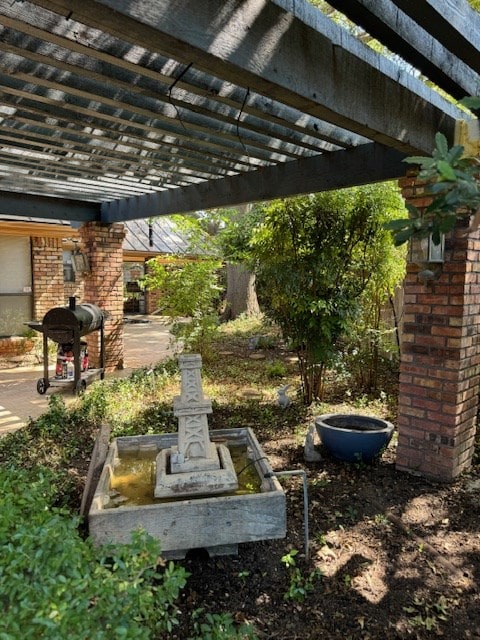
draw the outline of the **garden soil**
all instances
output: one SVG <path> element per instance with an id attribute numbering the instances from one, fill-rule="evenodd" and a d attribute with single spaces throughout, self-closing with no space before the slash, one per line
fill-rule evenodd
<path id="1" fill-rule="evenodd" d="M 275 471 L 305 469 L 308 479 L 308 501 L 309 547 L 305 549 L 302 479 L 298 477 L 282 478 L 287 504 L 287 533 L 286 538 L 239 545 L 238 555 L 212 558 L 205 552 L 194 552 L 181 562 L 190 575 L 179 601 L 178 625 L 167 638 L 171 640 L 185 640 L 198 635 L 192 625 L 192 616 L 229 613 L 236 623 L 251 622 L 261 640 L 386 640 L 410 638 L 424 640 L 441 637 L 451 640 L 480 640 L 480 461 L 477 454 L 472 470 L 448 485 L 435 483 L 423 478 L 397 471 L 395 467 L 395 437 L 380 459 L 371 464 L 344 463 L 333 459 L 320 446 L 321 460 L 313 463 L 304 460 L 303 438 L 312 419 L 306 408 L 295 403 L 285 409 L 243 393 L 239 400 L 233 386 L 231 396 L 215 403 L 209 422 L 210 428 L 252 427 Z M 92 434 L 84 433 L 86 448 L 83 456 L 69 463 L 69 472 L 77 479 L 79 507 L 91 455 Z M 133 326 L 140 354 L 145 354 L 146 327 Z M 236 356 L 237 365 L 246 354 L 241 349 Z M 228 379 L 234 381 L 235 375 L 229 372 Z M 285 566 L 288 558 L 295 566 Z"/>
<path id="2" fill-rule="evenodd" d="M 274 640 L 360 639 L 381 640 L 405 638 L 427 639 L 441 637 L 451 640 L 480 639 L 480 473 L 471 473 L 448 485 L 435 483 L 395 470 L 395 444 L 371 465 L 338 462 L 323 451 L 322 461 L 306 464 L 299 439 L 277 431 L 276 435 L 256 433 L 275 470 L 306 469 L 309 483 L 309 523 L 310 539 L 307 559 L 304 540 L 303 491 L 301 477 L 282 481 L 287 499 L 287 535 L 285 539 L 239 545 L 238 556 L 208 558 L 206 554 L 197 553 L 181 562 L 191 574 L 180 604 L 181 620 L 187 620 L 192 612 L 200 608 L 212 613 L 230 612 L 237 622 L 247 621 L 254 624 L 259 637 Z M 188 625 L 183 625 L 170 637 L 181 639 L 189 637 Z M 287 568 L 281 559 L 293 550 L 296 566 Z M 220 425 L 229 419 L 217 406 L 214 420 Z M 303 600 L 301 590 L 306 584 L 307 592 Z"/>

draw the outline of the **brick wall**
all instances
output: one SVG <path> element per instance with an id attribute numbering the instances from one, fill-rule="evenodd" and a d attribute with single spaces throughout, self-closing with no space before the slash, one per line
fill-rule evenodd
<path id="1" fill-rule="evenodd" d="M 84 285 L 84 302 L 98 305 L 106 314 L 104 330 L 105 340 L 105 370 L 123 369 L 124 354 L 123 347 L 123 273 L 122 269 L 123 257 L 122 243 L 125 235 L 123 224 L 117 223 L 111 225 L 96 223 L 87 223 L 80 228 L 80 236 L 90 264 L 90 273 L 85 276 Z M 100 362 L 100 332 L 96 331 L 87 336 L 90 366 L 98 367 Z"/>
<path id="2" fill-rule="evenodd" d="M 37 320 L 41 321 L 48 310 L 53 307 L 65 305 L 64 289 L 63 264 L 62 242 L 60 238 L 31 237 L 32 257 L 33 303 L 33 317 Z"/>
<path id="3" fill-rule="evenodd" d="M 405 286 L 404 317 L 399 397 L 397 468 L 442 480 L 451 480 L 471 465 L 477 418 L 480 365 L 480 231 L 459 227 L 445 239 L 445 260 L 435 277 L 425 281 L 419 276 L 423 266 L 410 262 L 407 267 Z M 419 208 L 429 205 L 424 186 L 412 174 L 399 182 L 405 199 Z M 412 246 L 412 256 L 418 251 L 418 240 Z"/>
<path id="4" fill-rule="evenodd" d="M 14 356 L 21 356 L 31 352 L 36 345 L 36 341 L 30 338 L 19 337 L 17 336 L 11 336 L 13 337 L 0 338 L 0 358 L 8 358 Z"/>
<path id="5" fill-rule="evenodd" d="M 63 306 L 68 306 L 68 302 L 70 297 L 75 297 L 78 302 L 82 302 L 84 298 L 84 285 L 83 276 L 77 275 L 74 282 L 64 282 L 64 301 Z"/>
<path id="6" fill-rule="evenodd" d="M 161 291 L 157 289 L 157 290 L 145 290 L 145 310 L 146 314 L 152 314 L 158 310 L 162 296 Z"/>

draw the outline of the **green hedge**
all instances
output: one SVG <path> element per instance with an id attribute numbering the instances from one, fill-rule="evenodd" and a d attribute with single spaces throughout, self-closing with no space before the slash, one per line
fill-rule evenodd
<path id="1" fill-rule="evenodd" d="M 157 542 L 139 533 L 133 536 L 132 544 L 98 549 L 80 536 L 78 529 L 79 520 L 68 512 L 51 506 L 55 483 L 49 470 L 28 471 L 17 468 L 0 467 L 0 640 L 46 639 L 53 640 L 142 640 L 157 637 L 160 632 L 170 630 L 176 623 L 175 601 L 186 582 L 187 574 L 182 568 L 160 562 Z"/>

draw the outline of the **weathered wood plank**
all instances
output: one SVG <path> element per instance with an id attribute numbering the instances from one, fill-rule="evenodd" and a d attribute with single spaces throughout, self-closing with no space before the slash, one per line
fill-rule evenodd
<path id="1" fill-rule="evenodd" d="M 401 10 L 412 18 L 416 23 L 420 25 L 457 57 L 462 60 L 476 72 L 480 74 L 480 13 L 472 9 L 466 0 L 423 0 L 423 2 L 415 2 L 411 0 L 392 0 Z"/>
<path id="2" fill-rule="evenodd" d="M 194 114 L 206 119 L 213 119 L 226 125 L 231 130 L 225 129 L 225 133 L 232 135 L 232 126 L 235 137 L 244 136 L 247 143 L 250 138 L 242 132 L 247 131 L 263 137 L 251 139 L 257 145 L 263 139 L 262 147 L 267 148 L 275 143 L 267 140 L 280 140 L 284 143 L 283 150 L 294 155 L 304 155 L 302 149 L 317 152 L 323 150 L 333 150 L 332 145 L 283 126 L 272 123 L 268 120 L 250 116 L 244 112 L 239 119 L 239 111 L 229 106 L 189 94 L 184 90 L 176 89 L 171 99 L 173 104 L 169 104 L 168 84 L 160 85 L 158 79 L 154 82 L 147 82 L 137 73 L 126 72 L 117 65 L 98 63 L 92 64 L 92 58 L 84 55 L 75 57 L 75 64 L 63 60 L 65 49 L 52 48 L 48 55 L 38 53 L 20 45 L 0 40 L 0 50 L 36 64 L 31 73 L 38 73 L 38 64 L 42 65 L 49 69 L 48 74 L 52 78 L 51 68 L 73 75 L 74 83 L 77 76 L 100 84 L 94 93 L 99 94 L 99 89 L 110 85 L 110 95 L 116 95 L 118 91 L 128 92 L 129 96 L 137 96 L 153 100 L 166 117 L 177 119 L 176 109 L 182 108 L 182 118 L 186 124 L 201 122 L 196 120 Z M 63 75 L 58 87 L 64 87 L 65 80 Z M 38 41 L 38 48 L 41 49 L 41 41 Z"/>
<path id="3" fill-rule="evenodd" d="M 61 12 L 68 10 L 73 12 L 71 17 L 108 31 L 117 36 L 186 63 L 194 62 L 195 66 L 224 79 L 253 89 L 290 106 L 407 153 L 431 152 L 435 132 L 443 131 L 449 140 L 453 140 L 455 109 L 414 77 L 398 77 L 398 68 L 362 45 L 334 23 L 306 3 L 283 0 L 240 2 L 218 0 L 192 3 L 187 0 L 156 1 L 151 0 L 132 3 L 127 0 L 57 0 L 46 2 L 42 0 L 42 4 Z"/>
<path id="4" fill-rule="evenodd" d="M 145 98 L 137 96 L 120 89 L 114 92 L 106 86 L 99 83 L 88 82 L 82 77 L 60 76 L 57 81 L 50 79 L 57 74 L 37 66 L 34 77 L 29 73 L 10 69 L 4 56 L 0 60 L 0 69 L 3 78 L 2 84 L 7 87 L 21 87 L 22 81 L 26 87 L 32 83 L 50 93 L 57 92 L 61 93 L 65 102 L 72 104 L 76 110 L 82 109 L 94 116 L 98 114 L 109 117 L 120 112 L 124 120 L 140 119 L 146 122 L 151 122 L 151 127 L 162 131 L 164 135 L 169 135 L 181 140 L 192 138 L 202 141 L 203 145 L 234 152 L 243 148 L 235 129 L 225 127 L 211 118 L 209 122 L 193 119 L 183 112 L 180 117 L 173 105 L 154 105 Z M 305 154 L 304 150 L 288 145 L 279 146 L 265 137 L 262 141 L 259 136 L 254 136 L 243 130 L 244 144 L 248 146 L 250 155 L 261 160 L 285 161 L 289 158 Z M 92 96 L 95 96 L 95 105 L 92 105 Z M 13 80 L 10 74 L 14 74 Z"/>
<path id="5" fill-rule="evenodd" d="M 413 19 L 402 11 L 391 0 L 331 0 L 330 5 L 342 12 L 354 22 L 365 29 L 367 33 L 396 53 L 440 87 L 455 98 L 460 99 L 477 91 L 480 84 L 480 76 L 475 71 L 452 52 L 452 48 L 456 46 L 456 37 L 440 42 L 427 31 L 436 29 L 431 26 L 431 21 L 425 20 L 423 3 L 418 13 L 419 24 Z M 464 17 L 462 21 L 468 21 L 474 11 L 468 6 L 468 18 Z M 478 41 L 479 34 L 474 35 Z M 476 54 L 480 59 L 480 51 Z"/>
<path id="6" fill-rule="evenodd" d="M 181 145 L 177 146 L 175 159 L 181 162 L 172 163 L 172 155 L 169 151 L 172 145 L 162 143 L 159 137 L 151 136 L 148 141 L 148 146 L 145 145 L 145 138 L 141 138 L 137 130 L 133 127 L 124 127 L 120 146 L 115 137 L 115 133 L 104 128 L 101 135 L 91 131 L 87 134 L 87 146 L 98 149 L 98 145 L 110 145 L 110 153 L 115 153 L 115 157 L 129 159 L 140 164 L 145 161 L 146 166 L 169 170 L 182 174 L 188 171 L 194 176 L 205 178 L 212 174 L 227 175 L 228 172 L 237 172 L 245 169 L 248 165 L 229 160 L 228 156 L 218 158 L 210 156 L 207 161 L 205 154 L 201 155 L 198 150 L 185 149 Z M 5 118 L 3 124 L 7 125 L 19 123 L 27 125 L 28 129 L 32 128 L 46 131 L 46 136 L 50 138 L 56 133 L 60 141 L 77 139 L 82 140 L 85 133 L 78 122 L 70 122 L 68 127 L 62 125 L 58 120 L 53 124 L 48 116 L 49 112 L 33 106 L 23 104 L 22 108 L 18 107 L 13 119 Z M 148 151 L 148 157 L 134 153 L 130 154 L 129 149 L 136 151 Z M 10 103 L 3 95 L 4 104 Z M 60 110 L 57 117 L 62 115 Z"/>
<path id="7" fill-rule="evenodd" d="M 330 126 L 318 119 L 310 117 L 297 110 L 289 108 L 266 96 L 261 96 L 251 90 L 245 103 L 245 90 L 232 83 L 228 83 L 191 68 L 176 83 L 175 87 L 190 94 L 190 99 L 201 98 L 201 104 L 217 103 L 236 110 L 243 109 L 243 113 L 266 120 L 276 126 L 345 147 L 355 146 L 367 141 L 347 131 Z M 25 11 L 21 5 L 14 7 L 10 4 L 1 7 L 2 13 L 0 22 L 7 27 L 18 32 L 51 44 L 53 49 L 62 49 L 70 51 L 86 60 L 98 62 L 104 66 L 115 67 L 132 74 L 137 78 L 144 78 L 158 86 L 160 83 L 167 87 L 171 85 L 175 76 L 185 69 L 181 69 L 173 76 L 162 73 L 169 60 L 157 55 L 149 61 L 149 67 L 145 66 L 141 61 L 133 63 L 125 57 L 115 56 L 97 48 L 90 33 L 85 35 L 82 29 L 70 18 L 71 30 L 62 30 L 62 36 L 58 32 L 59 26 L 53 26 L 49 15 L 36 7 L 29 6 Z M 110 43 L 110 50 L 114 50 L 114 43 Z M 102 37 L 103 47 L 106 40 Z"/>
<path id="8" fill-rule="evenodd" d="M 142 132 L 151 136 L 156 134 L 160 138 L 167 133 L 155 127 L 155 121 L 150 121 L 136 117 L 134 113 L 126 114 L 120 117 L 112 106 L 108 113 L 90 108 L 83 107 L 78 104 L 72 105 L 51 97 L 47 90 L 43 96 L 38 93 L 32 94 L 27 91 L 23 82 L 7 76 L 1 76 L 2 93 L 14 96 L 21 97 L 40 106 L 42 111 L 54 117 L 81 122 L 82 117 L 91 118 L 94 125 L 99 128 L 117 125 Z M 249 158 L 239 143 L 236 148 L 232 143 L 228 148 L 209 137 L 205 136 L 195 139 L 185 133 L 179 134 L 172 131 L 172 140 L 162 140 L 162 144 L 175 150 L 181 147 L 201 153 L 203 148 L 203 154 L 221 160 L 232 159 L 247 166 L 253 162 L 262 163 L 253 155 Z"/>
<path id="9" fill-rule="evenodd" d="M 172 163 L 172 157 L 165 152 L 160 153 L 161 149 L 143 148 L 151 152 L 147 158 L 132 151 L 143 149 L 136 143 L 131 152 L 126 151 L 132 142 L 124 141 L 123 145 L 124 151 L 116 147 L 105 147 L 110 140 L 96 136 L 85 141 L 79 136 L 73 136 L 71 128 L 63 128 L 61 139 L 58 135 L 60 127 L 46 123 L 39 123 L 27 118 L 19 118 L 16 113 L 14 122 L 4 118 L 0 132 L 0 140 L 28 148 L 38 148 L 51 154 L 51 159 L 57 162 L 64 158 L 66 141 L 70 150 L 78 152 L 79 160 L 71 159 L 68 165 L 91 175 L 104 175 L 106 166 L 96 169 L 103 161 L 108 162 L 108 173 L 123 172 L 135 166 L 139 177 L 129 180 L 122 176 L 122 181 L 137 185 L 144 171 L 149 173 L 149 179 L 155 179 L 155 173 L 167 175 L 174 181 L 176 175 L 183 181 L 188 182 L 196 179 L 208 179 L 211 175 L 226 176 L 228 171 L 211 160 L 207 169 L 204 162 L 203 166 L 189 157 L 188 162 L 181 165 Z M 15 126 L 19 121 L 29 125 L 20 134 Z M 92 156 L 92 163 L 87 163 L 79 155 Z M 230 173 L 237 172 L 241 169 L 234 166 L 229 168 Z"/>
<path id="10" fill-rule="evenodd" d="M 108 452 L 110 435 L 111 431 L 110 424 L 102 423 L 96 438 L 90 462 L 80 508 L 80 516 L 86 517 L 90 508 L 97 484 L 101 474 Z"/>
<path id="11" fill-rule="evenodd" d="M 111 222 L 144 217 L 144 211 L 148 210 L 153 215 L 166 215 L 258 201 L 269 200 L 274 198 L 328 190 L 400 177 L 405 174 L 404 154 L 373 143 L 356 148 L 280 164 L 249 173 L 217 180 L 212 183 L 208 182 L 128 200 L 121 200 L 102 204 L 102 221 Z"/>
<path id="12" fill-rule="evenodd" d="M 41 195 L 29 195 L 22 193 L 14 193 L 2 190 L 0 193 L 0 213 L 6 215 L 15 215 L 46 219 L 67 220 L 86 222 L 100 220 L 100 204 L 92 202 L 91 203 L 65 199 L 40 196 Z"/>

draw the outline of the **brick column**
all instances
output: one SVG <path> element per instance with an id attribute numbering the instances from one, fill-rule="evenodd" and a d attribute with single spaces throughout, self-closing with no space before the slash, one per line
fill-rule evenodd
<path id="1" fill-rule="evenodd" d="M 86 275 L 84 287 L 84 301 L 99 306 L 106 314 L 104 330 L 105 340 L 105 370 L 110 371 L 123 368 L 124 357 L 123 342 L 123 277 L 122 270 L 123 254 L 122 245 L 125 234 L 123 224 L 117 223 L 111 225 L 98 223 L 87 223 L 80 228 L 80 235 L 90 264 L 90 273 Z M 95 367 L 99 366 L 100 344 L 100 332 L 94 332 L 87 336 L 89 355 L 89 362 Z"/>
<path id="2" fill-rule="evenodd" d="M 439 266 L 439 272 L 435 278 L 424 281 L 419 275 L 423 267 L 409 262 L 405 282 L 404 333 L 402 341 L 399 398 L 397 468 L 445 481 L 451 480 L 470 466 L 474 447 L 478 402 L 480 363 L 480 231 L 457 227 L 445 240 L 445 262 Z M 425 197 L 424 186 L 412 174 L 399 182 L 405 199 L 419 208 L 427 206 L 430 200 Z"/>
<path id="3" fill-rule="evenodd" d="M 53 307 L 64 306 L 64 286 L 62 241 L 58 238 L 31 237 L 32 263 L 33 299 L 33 317 L 37 320 L 42 321 L 45 314 Z"/>

